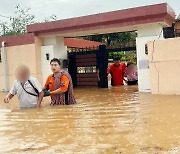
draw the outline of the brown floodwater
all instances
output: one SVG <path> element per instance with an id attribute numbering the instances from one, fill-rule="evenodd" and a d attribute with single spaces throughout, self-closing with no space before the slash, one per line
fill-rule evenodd
<path id="1" fill-rule="evenodd" d="M 37 153 L 47 154 L 58 153 L 63 153 L 72 154 L 70 153 L 109 154 L 119 153 L 126 154 L 141 154 L 168 153 L 173 154 L 180 153 L 180 96 L 160 96 L 142 93 L 138 93 L 137 87 L 121 86 L 123 87 L 115 87 L 107 89 L 87 88 L 89 89 L 75 89 L 75 95 L 77 99 L 77 104 L 70 106 L 56 106 L 50 107 L 48 97 L 44 100 L 41 108 L 37 109 L 19 109 L 17 97 L 13 99 L 10 104 L 4 104 L 2 100 L 6 93 L 0 93 L 0 153 L 30 153 L 28 154 Z"/>

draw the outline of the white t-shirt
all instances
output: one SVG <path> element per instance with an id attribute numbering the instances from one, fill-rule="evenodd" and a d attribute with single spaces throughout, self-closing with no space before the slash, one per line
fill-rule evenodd
<path id="1" fill-rule="evenodd" d="M 24 85 L 25 91 L 23 88 L 21 84 L 21 82 L 20 82 L 16 80 L 15 79 L 12 89 L 11 88 L 10 92 L 12 95 L 17 95 L 20 102 L 19 105 L 22 108 L 28 108 L 35 107 L 38 101 L 38 97 L 28 94 L 27 92 L 33 93 L 33 94 L 37 95 L 37 94 L 33 88 L 27 80 Z M 30 81 L 36 89 L 40 92 L 42 91 L 42 87 L 41 86 L 36 78 L 30 77 L 29 79 Z"/>

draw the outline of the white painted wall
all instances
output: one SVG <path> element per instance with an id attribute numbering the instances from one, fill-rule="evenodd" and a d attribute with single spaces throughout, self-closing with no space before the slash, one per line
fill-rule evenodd
<path id="1" fill-rule="evenodd" d="M 45 82 L 48 75 L 52 73 L 50 67 L 50 61 L 52 58 L 67 59 L 67 48 L 68 47 L 64 46 L 64 39 L 63 37 L 59 37 L 53 36 L 55 37 L 48 37 L 44 38 L 44 43 L 42 47 L 41 48 L 41 52 L 42 66 L 43 82 L 43 83 Z M 50 59 L 49 62 L 46 58 L 46 54 L 49 54 L 50 55 Z"/>
<path id="2" fill-rule="evenodd" d="M 62 59 L 67 59 L 67 46 L 64 46 L 64 38 L 62 37 L 57 37 L 56 40 L 56 47 L 54 55 L 55 54 L 54 56 L 59 58 Z"/>
<path id="3" fill-rule="evenodd" d="M 138 37 L 136 38 L 137 56 L 138 73 L 138 77 L 139 91 L 142 92 L 151 92 L 150 81 L 149 65 L 148 59 L 148 55 L 145 54 L 145 44 L 147 44 L 149 40 L 150 41 L 151 41 L 159 39 L 163 39 L 163 32 L 162 30 L 163 26 L 159 24 L 148 24 L 150 25 L 139 26 L 138 29 Z"/>
<path id="4" fill-rule="evenodd" d="M 44 40 L 44 44 L 42 45 L 46 46 L 51 45 L 56 45 L 56 37 L 54 36 L 50 36 L 52 37 L 45 37 Z"/>
<path id="5" fill-rule="evenodd" d="M 41 49 L 41 56 L 42 66 L 42 70 L 43 84 L 44 84 L 48 76 L 52 73 L 50 67 L 50 61 L 54 56 L 54 45 L 50 45 L 46 46 L 42 46 Z M 47 54 L 49 54 L 49 60 L 47 60 L 46 55 Z"/>

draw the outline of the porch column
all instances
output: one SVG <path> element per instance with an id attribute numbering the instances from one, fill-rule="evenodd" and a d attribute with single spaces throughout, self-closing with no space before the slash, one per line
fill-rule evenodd
<path id="1" fill-rule="evenodd" d="M 8 92 L 8 83 L 7 68 L 7 57 L 5 47 L 5 43 L 3 40 L 2 45 L 2 49 L 1 47 L 2 53 L 2 57 L 3 71 L 3 78 L 4 82 L 3 80 L 4 84 L 4 90 L 3 88 L 4 92 Z"/>
<path id="2" fill-rule="evenodd" d="M 67 48 L 64 44 L 64 37 L 56 37 L 56 44 L 54 54 L 55 58 L 63 59 L 67 59 Z"/>
<path id="3" fill-rule="evenodd" d="M 139 91 L 142 92 L 151 92 L 150 81 L 149 64 L 148 60 L 148 56 L 145 52 L 145 46 L 149 40 L 150 41 L 151 41 L 159 39 L 163 39 L 163 26 L 159 24 L 151 24 L 147 25 L 139 26 L 137 32 L 138 30 L 138 35 L 136 39 L 137 53 L 137 57 L 138 73 L 138 77 Z"/>

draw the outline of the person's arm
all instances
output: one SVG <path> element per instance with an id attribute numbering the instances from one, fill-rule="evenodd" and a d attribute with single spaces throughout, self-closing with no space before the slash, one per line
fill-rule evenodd
<path id="1" fill-rule="evenodd" d="M 16 95 L 17 89 L 15 85 L 16 85 L 17 81 L 14 81 L 13 87 L 12 88 L 9 93 L 8 93 L 4 99 L 4 103 L 9 103 L 10 99 L 11 99 L 15 96 L 13 95 Z"/>
<path id="2" fill-rule="evenodd" d="M 64 84 L 60 86 L 60 88 L 49 93 L 52 95 L 57 95 L 63 93 L 65 93 L 68 89 L 69 84 L 69 80 L 67 76 L 65 75 L 63 75 L 60 80 L 61 81 L 59 82 Z"/>
<path id="3" fill-rule="evenodd" d="M 45 97 L 50 96 L 50 92 L 49 85 L 50 75 L 46 80 L 46 81 L 42 90 L 43 92 L 43 97 Z"/>
<path id="4" fill-rule="evenodd" d="M 111 71 L 111 67 L 108 67 L 107 70 L 108 75 Z"/>
<path id="5" fill-rule="evenodd" d="M 123 79 L 125 82 L 126 84 L 128 82 L 127 77 L 127 70 L 128 72 L 127 67 L 125 67 L 123 73 Z"/>
<path id="6" fill-rule="evenodd" d="M 36 105 L 36 108 L 39 108 L 41 106 L 41 102 L 42 102 L 44 96 L 44 92 L 43 91 L 39 93 L 38 102 Z"/>
<path id="7" fill-rule="evenodd" d="M 49 93 L 52 95 L 57 95 L 65 92 L 60 89 L 58 89 Z"/>
<path id="8" fill-rule="evenodd" d="M 126 64 L 125 63 L 121 63 L 122 67 L 123 75 L 124 78 L 125 76 L 126 72 L 125 74 L 126 70 Z"/>
<path id="9" fill-rule="evenodd" d="M 127 84 L 126 76 L 127 78 L 127 68 L 125 63 L 121 63 L 122 67 L 123 75 L 123 79 Z"/>
<path id="10" fill-rule="evenodd" d="M 33 82 L 34 87 L 38 90 L 39 94 L 38 99 L 38 101 L 36 105 L 36 108 L 39 108 L 41 105 L 41 103 L 43 99 L 44 93 L 40 84 L 38 80 L 36 79 L 34 79 Z"/>
<path id="11" fill-rule="evenodd" d="M 45 89 L 49 90 L 49 86 L 50 78 L 52 75 L 49 75 L 47 78 L 45 83 L 43 87 L 43 91 Z"/>
<path id="12" fill-rule="evenodd" d="M 4 99 L 4 103 L 9 103 L 10 99 L 11 99 L 15 96 L 10 93 L 8 93 L 8 94 Z"/>
<path id="13" fill-rule="evenodd" d="M 108 77 L 107 75 L 109 81 L 112 77 L 111 72 L 111 66 L 107 68 Z"/>

